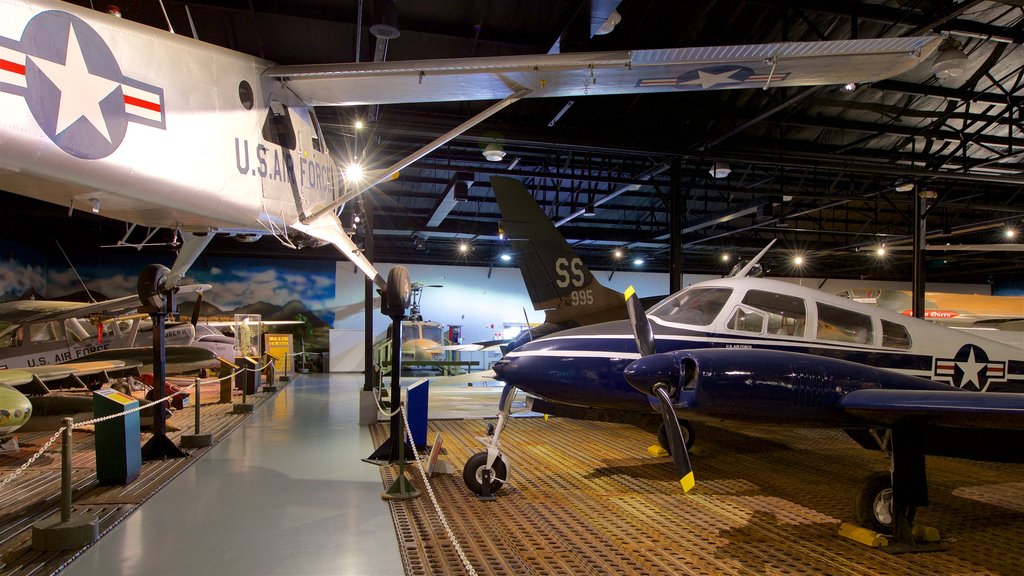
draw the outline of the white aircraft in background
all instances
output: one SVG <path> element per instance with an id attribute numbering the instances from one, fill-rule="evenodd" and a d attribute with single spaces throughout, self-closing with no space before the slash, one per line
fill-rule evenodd
<path id="1" fill-rule="evenodd" d="M 932 54 L 941 39 L 937 36 L 741 46 L 305 66 L 284 66 L 63 2 L 48 0 L 0 0 L 0 189 L 67 206 L 92 211 L 142 227 L 179 229 L 184 240 L 173 268 L 158 284 L 173 288 L 215 234 L 273 235 L 289 246 L 302 234 L 334 244 L 379 286 L 386 283 L 345 232 L 334 212 L 348 201 L 521 98 L 834 84 L 875 81 L 905 72 Z M 363 171 L 348 165 L 343 179 L 341 161 L 329 152 L 311 107 L 467 100 L 499 100 L 493 105 L 390 167 Z"/>

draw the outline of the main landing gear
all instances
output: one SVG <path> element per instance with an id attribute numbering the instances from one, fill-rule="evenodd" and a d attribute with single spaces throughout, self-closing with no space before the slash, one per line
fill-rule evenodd
<path id="1" fill-rule="evenodd" d="M 688 420 L 683 419 L 679 419 L 679 423 L 685 445 L 688 450 L 692 449 L 695 441 L 695 432 Z M 665 423 L 660 423 L 657 433 L 658 444 L 667 452 L 671 454 L 670 442 L 666 432 Z"/>
<path id="2" fill-rule="evenodd" d="M 500 436 L 510 417 L 513 399 L 516 391 L 515 387 L 507 384 L 504 388 L 499 403 L 498 421 L 492 432 L 489 428 L 489 437 L 484 440 L 486 451 L 475 454 L 466 461 L 463 473 L 463 479 L 467 487 L 482 500 L 493 500 L 496 494 L 507 480 L 509 468 L 507 461 L 507 457 L 500 452 Z"/>
<path id="3" fill-rule="evenodd" d="M 925 465 L 924 432 L 921 427 L 907 426 L 897 426 L 880 434 L 876 431 L 871 432 L 879 446 L 889 458 L 891 465 L 891 472 L 874 472 L 864 479 L 854 497 L 853 510 L 856 523 L 860 526 L 891 537 L 893 543 L 886 549 L 892 552 L 923 550 L 922 542 L 937 540 L 934 529 L 913 525 L 917 508 L 929 505 Z"/>

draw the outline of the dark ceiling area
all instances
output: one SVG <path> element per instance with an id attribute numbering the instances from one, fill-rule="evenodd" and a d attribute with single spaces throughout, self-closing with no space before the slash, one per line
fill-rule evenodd
<path id="1" fill-rule="evenodd" d="M 1024 0 L 736 1 L 596 0 L 504 1 L 242 0 L 164 1 L 174 31 L 284 64 L 440 58 L 545 53 L 558 43 L 562 52 L 643 49 L 938 34 L 947 37 L 939 51 L 906 74 L 874 84 L 522 100 L 401 172 L 400 177 L 364 195 L 362 204 L 374 214 L 373 259 L 382 262 L 493 265 L 508 247 L 498 236 L 500 218 L 488 178 L 498 174 L 520 179 L 586 262 L 595 269 L 634 269 L 633 258 L 644 258 L 643 271 L 669 271 L 670 204 L 680 201 L 684 272 L 723 274 L 738 257 L 749 257 L 777 238 L 768 260 L 771 274 L 910 281 L 914 204 L 924 194 L 929 246 L 927 266 L 928 281 L 996 282 L 1022 276 L 1024 255 L 1005 231 L 1024 228 L 1024 123 Z M 337 159 L 386 166 L 487 107 L 487 101 L 317 109 L 321 125 Z M 84 215 L 4 193 L 7 237 L 43 244 L 55 236 L 77 243 L 110 244 L 124 234 L 124 224 Z M 249 245 L 218 238 L 207 253 L 339 259 L 336 250 L 321 247 L 295 253 L 269 237 Z M 159 0 L 120 1 L 123 17 L 167 29 Z M 588 22 L 615 9 L 621 18 L 610 33 L 591 37 Z M 394 10 L 399 37 L 380 41 L 368 31 Z M 465 201 L 442 203 L 455 180 L 471 181 Z M 790 263 L 796 254 L 806 261 L 800 270 Z M 357 206 L 349 205 L 341 218 L 348 219 Z M 502 152 L 485 159 L 484 148 Z"/>

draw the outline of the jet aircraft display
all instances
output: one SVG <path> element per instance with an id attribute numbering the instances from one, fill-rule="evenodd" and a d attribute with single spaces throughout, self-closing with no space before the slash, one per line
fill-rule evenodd
<path id="1" fill-rule="evenodd" d="M 735 419 L 776 424 L 841 427 L 865 447 L 883 450 L 893 458 L 892 483 L 871 482 L 859 499 L 858 520 L 880 529 L 899 531 L 901 522 L 911 521 L 915 507 L 927 505 L 924 454 L 1023 462 L 1024 395 L 1006 393 L 1024 391 L 1024 354 L 1019 349 L 812 289 L 770 279 L 738 277 L 699 282 L 667 298 L 643 315 L 635 301 L 631 308 L 641 335 L 637 337 L 629 320 L 570 329 L 523 344 L 494 365 L 499 380 L 505 381 L 498 424 L 484 451 L 472 457 L 463 471 L 469 489 L 481 493 L 485 471 L 489 472 L 491 492 L 499 489 L 509 473 L 500 453 L 500 434 L 507 422 L 513 394 L 519 388 L 536 399 L 529 403 L 536 412 L 538 402 L 600 410 L 663 412 L 662 442 L 671 450 L 686 489 L 693 485 L 685 448 L 686 419 Z"/>
<path id="2" fill-rule="evenodd" d="M 302 66 L 285 66 L 63 2 L 51 0 L 0 0 L 0 142 L 0 187 L 8 191 L 148 227 L 180 230 L 183 241 L 173 268 L 160 282 L 166 290 L 174 287 L 216 233 L 252 238 L 271 234 L 290 247 L 305 244 L 309 237 L 333 244 L 381 287 L 385 281 L 341 227 L 336 209 L 521 98 L 795 86 L 875 81 L 907 71 L 929 56 L 942 41 L 938 36 L 721 47 Z M 498 99 L 495 104 L 389 167 L 357 172 L 333 155 L 322 134 L 312 107 Z"/>

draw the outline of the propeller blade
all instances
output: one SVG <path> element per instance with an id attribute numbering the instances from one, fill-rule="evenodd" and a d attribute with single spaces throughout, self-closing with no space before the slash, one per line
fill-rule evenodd
<path id="1" fill-rule="evenodd" d="M 190 321 L 191 325 L 195 328 L 199 320 L 202 305 L 203 301 L 203 292 L 199 291 L 195 302 Z"/>
<path id="2" fill-rule="evenodd" d="M 684 493 L 692 489 L 695 484 L 694 476 L 679 421 L 675 415 L 667 386 L 662 384 L 654 386 L 654 392 L 660 400 L 660 409 L 670 446 L 670 450 Z"/>
<path id="3" fill-rule="evenodd" d="M 626 302 L 627 310 L 635 338 L 638 350 L 642 356 L 648 356 L 655 353 L 655 345 L 653 333 L 650 323 L 637 296 L 633 286 L 629 286 L 624 294 Z"/>

